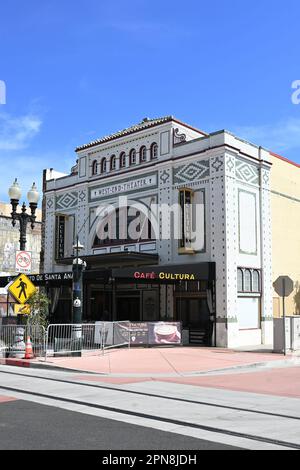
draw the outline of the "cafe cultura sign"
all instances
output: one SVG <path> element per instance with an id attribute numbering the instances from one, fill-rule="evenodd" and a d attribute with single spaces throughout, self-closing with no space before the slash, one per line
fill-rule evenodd
<path id="1" fill-rule="evenodd" d="M 134 278 L 137 279 L 141 279 L 156 280 L 154 279 L 166 280 L 191 281 L 196 280 L 196 279 L 194 274 L 182 273 L 171 273 L 163 272 L 163 271 L 158 273 L 152 272 L 144 272 L 136 271 L 134 274 Z"/>

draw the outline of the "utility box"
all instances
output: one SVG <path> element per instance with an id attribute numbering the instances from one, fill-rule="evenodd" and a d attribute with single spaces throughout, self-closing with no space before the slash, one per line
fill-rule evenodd
<path id="1" fill-rule="evenodd" d="M 286 350 L 293 351 L 300 350 L 300 316 L 287 316 L 285 319 L 285 332 Z M 284 326 L 284 318 L 274 318 L 274 352 L 283 352 L 284 348 L 284 336 L 283 332 Z"/>
<path id="2" fill-rule="evenodd" d="M 295 316 L 293 317 L 292 318 L 292 332 L 291 330 L 292 336 L 292 350 L 300 350 L 300 318 L 299 316 Z"/>

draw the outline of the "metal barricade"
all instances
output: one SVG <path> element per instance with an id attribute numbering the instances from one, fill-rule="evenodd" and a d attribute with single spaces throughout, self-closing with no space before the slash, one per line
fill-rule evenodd
<path id="1" fill-rule="evenodd" d="M 47 329 L 46 336 L 46 346 L 45 361 L 50 356 L 75 356 L 84 353 L 101 352 L 103 353 L 105 349 L 126 346 L 130 347 L 130 323 L 126 320 L 121 322 L 98 322 L 91 324 L 50 324 Z"/>
<path id="2" fill-rule="evenodd" d="M 131 324 L 129 321 L 115 321 L 113 322 L 97 322 L 96 324 L 99 329 L 99 337 L 101 337 L 102 343 L 102 348 L 104 352 L 104 350 L 118 347 L 127 346 L 130 348 L 130 344 L 131 332 L 130 328 Z"/>
<path id="3" fill-rule="evenodd" d="M 29 335 L 31 342 L 34 356 L 43 356 L 45 353 L 45 328 L 40 325 L 0 325 L 0 357 L 5 358 L 11 357 L 18 358 L 24 358 L 25 352 L 25 343 Z"/>

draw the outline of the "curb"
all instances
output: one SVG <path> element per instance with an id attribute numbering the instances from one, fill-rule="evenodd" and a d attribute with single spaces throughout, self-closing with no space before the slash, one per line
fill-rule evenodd
<path id="1" fill-rule="evenodd" d="M 1 358 L 0 360 L 0 364 L 2 365 L 6 365 L 22 367 L 30 367 L 30 362 L 29 364 L 28 360 L 22 359 L 4 358 L 6 359 Z"/>
<path id="2" fill-rule="evenodd" d="M 28 362 L 31 360 L 19 359 L 0 359 L 0 365 L 3 365 L 19 367 L 23 367 L 35 369 L 40 369 L 47 370 L 47 369 L 59 371 L 78 373 L 82 373 L 101 374 L 96 372 L 91 371 L 87 371 L 76 369 L 67 368 L 58 366 L 52 365 L 46 363 Z"/>
<path id="3" fill-rule="evenodd" d="M 221 374 L 227 372 L 236 372 L 242 370 L 248 371 L 252 369 L 277 368 L 275 367 L 281 368 L 288 365 L 300 365 L 300 357 L 283 360 L 262 362 L 245 364 L 233 366 L 225 368 L 217 369 L 213 369 L 205 371 L 194 371 L 189 373 L 189 376 L 194 376 L 214 374 L 220 373 Z M 185 376 L 185 374 L 182 375 Z"/>
<path id="4" fill-rule="evenodd" d="M 163 377 L 166 374 L 159 374 L 148 373 L 143 374 L 129 373 L 109 374 L 102 372 L 87 370 L 62 367 L 44 362 L 31 362 L 31 360 L 21 359 L 15 359 L 11 358 L 3 359 L 0 358 L 0 365 L 4 365 L 37 369 L 52 370 L 82 374 L 101 375 L 106 377 L 121 376 L 125 376 L 129 377 L 136 376 L 150 377 L 155 375 Z M 275 361 L 258 362 L 254 363 L 244 364 L 217 369 L 212 369 L 204 371 L 191 371 L 187 373 L 179 373 L 175 375 L 183 377 L 191 377 L 207 375 L 215 375 L 241 371 L 246 371 L 245 372 L 257 369 L 272 368 L 297 365 L 300 365 L 300 358 L 296 356 L 281 360 Z"/>

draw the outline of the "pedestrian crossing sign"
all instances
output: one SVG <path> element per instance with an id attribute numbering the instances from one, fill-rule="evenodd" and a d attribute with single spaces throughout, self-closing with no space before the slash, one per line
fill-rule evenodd
<path id="1" fill-rule="evenodd" d="M 25 304 L 28 300 L 37 290 L 37 289 L 31 281 L 25 274 L 20 274 L 12 283 L 8 288 L 8 290 L 17 301 L 21 304 Z"/>

